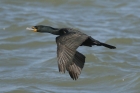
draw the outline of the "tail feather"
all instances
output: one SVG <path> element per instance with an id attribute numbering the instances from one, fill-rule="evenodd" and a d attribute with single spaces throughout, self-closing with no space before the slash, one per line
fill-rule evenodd
<path id="1" fill-rule="evenodd" d="M 99 42 L 101 41 L 96 40 L 91 37 L 88 37 L 91 39 L 92 43 L 92 45 L 103 46 L 111 49 L 115 49 L 116 47 L 105 43 Z"/>
<path id="2" fill-rule="evenodd" d="M 116 47 L 105 43 L 100 43 L 101 46 L 104 46 L 111 49 L 116 49 Z"/>

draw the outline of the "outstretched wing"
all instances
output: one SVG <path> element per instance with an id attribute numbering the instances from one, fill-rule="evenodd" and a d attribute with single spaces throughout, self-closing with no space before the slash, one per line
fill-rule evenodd
<path id="1" fill-rule="evenodd" d="M 69 74 L 73 80 L 79 79 L 78 78 L 78 77 L 81 73 L 81 71 L 84 66 L 85 60 L 85 56 L 77 51 L 76 51 L 75 55 L 73 59 L 73 64 L 69 65 L 67 69 L 67 70 L 69 73 Z"/>
<path id="2" fill-rule="evenodd" d="M 70 32 L 72 33 L 68 33 L 57 37 L 56 40 L 57 46 L 57 50 L 58 64 L 59 72 L 61 72 L 65 73 L 66 68 L 68 70 L 70 75 L 73 79 L 77 79 L 79 77 L 75 76 L 73 75 L 79 75 L 81 71 L 81 70 L 78 69 L 82 69 L 83 65 L 84 61 L 85 63 L 85 58 L 81 53 L 77 52 L 76 53 L 76 49 L 89 37 L 87 35 L 83 34 L 78 34 L 74 32 Z M 81 65 L 82 63 L 82 67 Z"/>

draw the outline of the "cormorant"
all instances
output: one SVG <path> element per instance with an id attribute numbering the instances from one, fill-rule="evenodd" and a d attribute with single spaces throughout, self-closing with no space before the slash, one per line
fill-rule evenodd
<path id="1" fill-rule="evenodd" d="M 56 38 L 57 48 L 57 52 L 58 64 L 59 72 L 61 72 L 65 73 L 66 69 L 68 71 L 70 76 L 73 80 L 77 80 L 80 74 L 85 62 L 85 58 L 87 58 L 81 53 L 76 50 L 79 46 L 87 46 L 91 47 L 95 45 L 99 46 L 103 46 L 111 49 L 115 49 L 117 47 L 107 44 L 106 44 L 94 39 L 90 36 L 87 35 L 83 33 L 78 30 L 70 28 L 54 28 L 49 26 L 37 25 L 38 26 L 34 26 L 31 28 L 27 28 L 27 30 L 32 30 L 36 32 L 46 33 L 50 33 L 55 35 L 59 35 Z"/>

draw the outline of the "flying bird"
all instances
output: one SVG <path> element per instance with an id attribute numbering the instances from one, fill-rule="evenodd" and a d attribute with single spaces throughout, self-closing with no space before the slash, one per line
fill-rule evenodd
<path id="1" fill-rule="evenodd" d="M 89 36 L 82 32 L 76 29 L 70 28 L 56 28 L 49 26 L 38 25 L 30 28 L 26 28 L 27 30 L 31 30 L 36 32 L 45 33 L 50 33 L 55 35 L 59 35 L 56 38 L 57 49 L 57 53 L 58 63 L 59 72 L 65 73 L 66 69 L 68 71 L 70 76 L 73 80 L 77 80 L 79 76 L 81 73 L 82 68 L 84 67 L 85 59 L 86 57 L 81 53 L 76 50 L 79 46 L 86 46 L 91 47 L 95 45 L 98 46 L 102 46 L 106 47 L 110 49 L 114 49 L 117 47 L 104 43 L 103 43 L 99 41 L 94 39 L 90 36 Z"/>

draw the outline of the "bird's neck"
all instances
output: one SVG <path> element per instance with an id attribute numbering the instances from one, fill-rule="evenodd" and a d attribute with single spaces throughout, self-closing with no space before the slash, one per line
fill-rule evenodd
<path id="1" fill-rule="evenodd" d="M 49 30 L 49 33 L 56 35 L 59 35 L 59 29 L 52 29 L 54 30 Z"/>
<path id="2" fill-rule="evenodd" d="M 61 29 L 51 27 L 47 29 L 47 32 L 55 35 L 59 35 L 59 30 Z"/>

